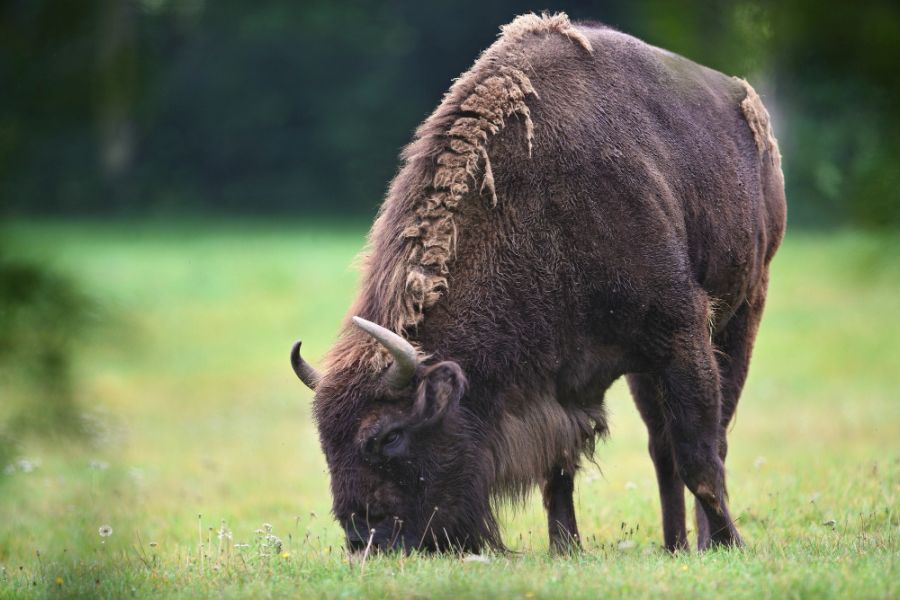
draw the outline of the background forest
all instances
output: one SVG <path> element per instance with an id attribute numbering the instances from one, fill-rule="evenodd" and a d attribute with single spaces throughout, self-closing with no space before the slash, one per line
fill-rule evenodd
<path id="1" fill-rule="evenodd" d="M 900 226 L 900 79 L 895 75 L 900 48 L 900 8 L 889 0 L 858 3 L 811 1 L 641 0 L 561 1 L 550 7 L 519 0 L 432 2 L 401 0 L 378 2 L 268 0 L 251 5 L 233 0 L 94 0 L 86 2 L 7 0 L 0 9 L 0 191 L 3 215 L 122 216 L 228 214 L 277 214 L 306 219 L 323 215 L 371 217 L 397 164 L 397 153 L 451 83 L 495 37 L 499 25 L 524 12 L 545 8 L 567 11 L 573 19 L 596 19 L 721 71 L 750 79 L 771 110 L 783 151 L 792 226 L 856 224 L 868 227 Z"/>

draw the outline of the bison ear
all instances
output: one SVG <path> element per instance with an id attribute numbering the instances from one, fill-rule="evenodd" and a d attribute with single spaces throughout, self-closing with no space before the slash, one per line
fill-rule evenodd
<path id="1" fill-rule="evenodd" d="M 458 404 L 465 391 L 467 383 L 464 373 L 457 363 L 450 361 L 444 361 L 429 367 L 425 369 L 418 387 L 415 403 L 413 410 L 415 419 L 423 426 L 437 422 Z"/>

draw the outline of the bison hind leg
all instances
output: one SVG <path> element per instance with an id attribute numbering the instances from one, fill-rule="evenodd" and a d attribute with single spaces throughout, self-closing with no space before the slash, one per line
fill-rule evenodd
<path id="1" fill-rule="evenodd" d="M 720 377 L 721 399 L 721 412 L 718 451 L 723 468 L 728 451 L 727 430 L 734 416 L 741 393 L 747 376 L 753 347 L 763 311 L 767 285 L 767 274 L 753 294 L 745 300 L 726 324 L 715 336 L 713 340 L 717 351 L 716 356 Z M 698 500 L 695 504 L 695 515 L 697 526 L 697 538 L 698 549 L 703 550 L 709 546 L 711 540 L 709 523 L 701 504 Z"/>
<path id="2" fill-rule="evenodd" d="M 721 453 L 723 403 L 720 382 L 719 366 L 708 331 L 706 306 L 698 306 L 692 317 L 673 337 L 671 358 L 658 370 L 668 421 L 667 429 L 671 440 L 679 475 L 699 505 L 708 527 L 708 545 L 739 546 L 743 543 L 728 510 L 725 492 L 725 474 Z"/>
<path id="3" fill-rule="evenodd" d="M 663 386 L 658 378 L 644 374 L 628 374 L 627 380 L 634 400 L 647 428 L 649 440 L 648 448 L 656 473 L 661 507 L 664 543 L 667 550 L 674 552 L 688 549 L 686 526 L 686 519 L 684 485 L 678 472 L 674 452 L 668 430 L 667 416 L 664 410 L 665 401 L 662 395 Z"/>

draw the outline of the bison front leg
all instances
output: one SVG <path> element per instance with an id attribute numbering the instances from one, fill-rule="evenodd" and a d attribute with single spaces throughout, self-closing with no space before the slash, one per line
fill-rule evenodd
<path id="1" fill-rule="evenodd" d="M 573 499 L 574 487 L 574 472 L 570 472 L 561 467 L 555 467 L 545 481 L 542 489 L 543 493 L 544 505 L 547 511 L 550 545 L 551 553 L 568 553 L 580 548 L 580 540 L 577 528 Z"/>
<path id="2" fill-rule="evenodd" d="M 684 483 L 692 493 L 706 518 L 710 543 L 714 545 L 742 545 L 742 540 L 732 521 L 726 502 L 724 466 L 720 454 L 722 409 L 718 367 L 704 321 L 698 321 L 694 332 L 684 332 L 676 342 L 674 356 L 661 375 L 669 416 L 669 432 L 679 473 Z"/>

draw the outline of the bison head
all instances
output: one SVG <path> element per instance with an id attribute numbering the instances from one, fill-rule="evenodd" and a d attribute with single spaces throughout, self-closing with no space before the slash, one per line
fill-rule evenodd
<path id="1" fill-rule="evenodd" d="M 377 549 L 478 551 L 486 545 L 500 547 L 496 524 L 491 513 L 483 461 L 479 459 L 479 420 L 459 403 L 466 390 L 466 378 L 461 368 L 453 361 L 419 361 L 413 347 L 401 336 L 356 316 L 352 322 L 384 346 L 394 358 L 390 366 L 379 374 L 356 370 L 321 375 L 300 357 L 298 341 L 292 352 L 292 365 L 299 378 L 315 391 L 314 411 L 331 476 L 334 515 L 343 527 L 349 550 Z"/>

